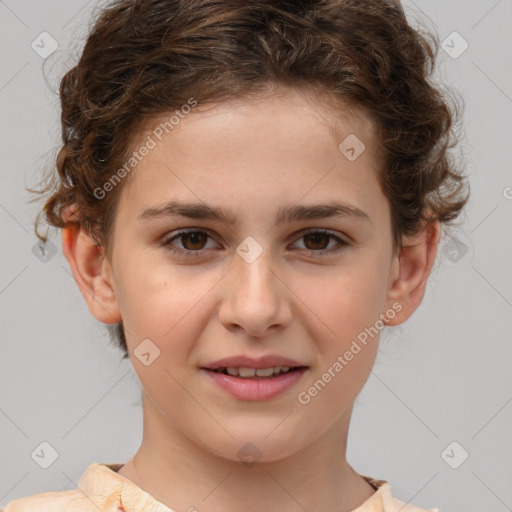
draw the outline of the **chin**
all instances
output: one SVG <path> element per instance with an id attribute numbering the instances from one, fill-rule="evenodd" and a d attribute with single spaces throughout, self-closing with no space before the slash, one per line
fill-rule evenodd
<path id="1" fill-rule="evenodd" d="M 237 436 L 233 439 L 227 440 L 221 445 L 217 443 L 213 446 L 208 446 L 207 449 L 213 454 L 230 462 L 238 462 L 248 467 L 252 467 L 257 463 L 269 463 L 281 461 L 295 454 L 303 447 L 290 441 L 290 435 L 279 435 L 274 432 L 270 436 L 266 437 L 271 429 L 262 434 L 261 431 L 253 435 Z"/>

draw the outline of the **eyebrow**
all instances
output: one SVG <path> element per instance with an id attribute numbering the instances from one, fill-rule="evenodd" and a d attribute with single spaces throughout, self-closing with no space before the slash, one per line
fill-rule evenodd
<path id="1" fill-rule="evenodd" d="M 372 223 L 368 214 L 358 208 L 338 201 L 321 204 L 285 206 L 279 209 L 275 220 L 275 225 L 310 219 L 319 219 L 337 217 Z M 230 225 L 235 225 L 237 214 L 230 210 L 226 211 L 218 207 L 204 203 L 188 203 L 177 201 L 170 201 L 163 204 L 145 209 L 138 217 L 140 221 L 145 222 L 154 219 L 172 216 L 180 216 L 192 219 L 215 220 Z"/>

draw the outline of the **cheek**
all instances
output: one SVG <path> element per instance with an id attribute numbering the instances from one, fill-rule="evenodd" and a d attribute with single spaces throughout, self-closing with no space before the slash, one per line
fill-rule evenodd
<path id="1" fill-rule="evenodd" d="M 134 257 L 126 258 L 123 262 L 122 271 L 118 272 L 121 284 L 118 290 L 118 299 L 126 331 L 128 345 L 131 352 L 145 339 L 149 339 L 156 344 L 161 354 L 160 361 L 163 363 L 184 358 L 192 351 L 195 345 L 195 340 L 199 339 L 208 317 L 200 313 L 206 304 L 209 291 L 214 287 L 219 277 L 206 272 L 203 278 L 197 279 L 197 271 L 190 267 L 173 266 L 159 258 L 151 261 L 141 253 L 140 260 Z M 144 261 L 144 266 L 137 262 Z"/>
<path id="2" fill-rule="evenodd" d="M 168 276 L 154 267 L 148 266 L 143 267 L 134 265 L 125 267 L 123 271 L 122 285 L 119 289 L 118 299 L 124 324 L 127 330 L 139 337 L 157 338 L 173 326 L 173 318 L 178 312 L 176 307 L 170 307 Z"/>
<path id="3" fill-rule="evenodd" d="M 320 323 L 328 336 L 324 337 L 329 345 L 346 342 L 355 337 L 365 328 L 375 324 L 385 302 L 388 278 L 384 264 L 367 251 L 367 254 L 359 254 L 353 263 L 342 266 L 320 280 L 316 279 L 308 283 L 305 303 L 319 317 Z"/>
<path id="4" fill-rule="evenodd" d="M 305 399 L 310 400 L 312 408 L 308 407 L 309 414 L 313 411 L 327 415 L 333 420 L 339 412 L 336 408 L 329 412 L 325 408 L 325 404 L 339 403 L 340 408 L 352 402 L 363 387 L 369 376 L 377 353 L 381 327 L 378 321 L 382 308 L 386 281 L 383 266 L 374 261 L 372 267 L 367 259 L 361 258 L 356 265 L 340 269 L 338 275 L 325 278 L 325 282 L 318 281 L 307 290 L 307 307 L 315 313 L 315 319 L 310 334 L 318 348 L 319 357 L 316 370 L 304 389 Z"/>

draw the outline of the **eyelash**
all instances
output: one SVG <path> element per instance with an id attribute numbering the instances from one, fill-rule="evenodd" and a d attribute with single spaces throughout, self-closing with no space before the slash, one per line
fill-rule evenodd
<path id="1" fill-rule="evenodd" d="M 188 235 L 198 233 L 203 233 L 212 238 L 207 231 L 198 229 L 189 229 L 187 230 L 181 230 L 171 237 L 167 237 L 163 240 L 161 245 L 173 254 L 179 255 L 184 255 L 187 257 L 197 257 L 202 255 L 204 249 L 192 250 L 183 249 L 171 246 L 172 241 L 179 238 L 184 235 Z M 350 244 L 331 232 L 323 229 L 311 229 L 301 233 L 299 239 L 312 234 L 324 234 L 339 242 L 339 245 L 333 248 L 315 251 L 304 249 L 316 257 L 318 257 L 318 252 L 321 255 L 330 255 L 341 252 L 347 248 Z"/>

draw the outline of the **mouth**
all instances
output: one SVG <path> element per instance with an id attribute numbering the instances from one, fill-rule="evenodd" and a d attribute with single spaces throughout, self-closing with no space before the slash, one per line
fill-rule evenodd
<path id="1" fill-rule="evenodd" d="M 299 366 L 295 367 L 285 366 L 270 366 L 266 368 L 235 367 L 221 367 L 213 369 L 207 368 L 202 368 L 208 371 L 222 374 L 241 379 L 251 379 L 255 380 L 262 379 L 272 379 L 281 375 L 304 370 L 308 367 L 304 366 Z"/>
<path id="2" fill-rule="evenodd" d="M 303 365 L 301 361 L 275 354 L 268 354 L 257 357 L 244 354 L 228 357 L 201 365 L 200 370 L 213 381 L 217 388 L 239 400 L 250 401 L 261 401 L 268 400 L 278 397 L 299 384 L 305 373 L 309 370 L 309 366 Z"/>

